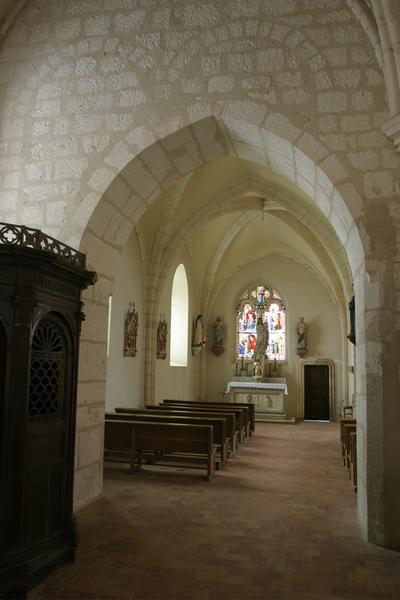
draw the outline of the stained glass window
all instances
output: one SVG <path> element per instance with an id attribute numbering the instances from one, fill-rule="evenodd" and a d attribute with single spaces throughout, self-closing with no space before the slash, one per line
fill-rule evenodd
<path id="1" fill-rule="evenodd" d="M 286 360 L 286 315 L 284 303 L 278 291 L 264 285 L 260 285 L 254 288 L 246 290 L 242 295 L 240 301 L 237 311 L 237 345 L 236 352 L 238 358 L 253 359 L 257 341 L 257 321 L 260 317 L 268 334 L 268 342 L 266 350 L 266 357 L 270 359 L 282 360 Z"/>

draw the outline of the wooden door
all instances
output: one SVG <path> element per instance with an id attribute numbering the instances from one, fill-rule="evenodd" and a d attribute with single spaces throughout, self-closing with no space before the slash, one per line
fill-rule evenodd
<path id="1" fill-rule="evenodd" d="M 304 420 L 322 420 L 326 421 L 330 419 L 329 392 L 329 367 L 326 365 L 305 365 L 304 370 Z"/>
<path id="2" fill-rule="evenodd" d="M 32 344 L 26 449 L 26 458 L 24 502 L 25 543 L 30 544 L 44 543 L 49 539 L 60 534 L 66 528 L 68 461 L 67 435 L 71 401 L 70 366 L 71 347 L 62 320 L 50 312 L 38 325 L 34 334 Z"/>
<path id="3" fill-rule="evenodd" d="M 4 423 L 5 403 L 5 388 L 6 370 L 7 348 L 7 340 L 5 331 L 0 320 L 0 486 L 2 481 L 4 467 L 3 462 L 5 455 L 3 447 L 4 445 L 4 431 L 3 427 Z M 2 490 L 0 490 L 0 508 L 3 504 L 3 497 Z"/>

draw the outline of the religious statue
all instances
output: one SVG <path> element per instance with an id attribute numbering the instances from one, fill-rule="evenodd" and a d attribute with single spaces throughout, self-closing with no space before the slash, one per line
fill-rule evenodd
<path id="1" fill-rule="evenodd" d="M 131 302 L 127 311 L 125 319 L 124 336 L 124 350 L 123 352 L 124 356 L 128 356 L 132 357 L 136 356 L 137 350 L 136 345 L 137 341 L 138 321 L 138 313 L 135 309 L 135 305 L 134 302 Z"/>
<path id="2" fill-rule="evenodd" d="M 267 323 L 263 323 L 262 319 L 263 318 L 259 316 L 257 320 L 257 324 L 256 328 L 257 336 L 254 352 L 253 358 L 254 362 L 259 362 L 263 368 L 265 359 L 268 342 L 269 338 L 268 327 Z"/>
<path id="3" fill-rule="evenodd" d="M 202 315 L 198 314 L 195 321 L 193 334 L 192 351 L 193 354 L 196 353 L 205 348 L 206 343 L 207 339 L 203 334 L 203 326 Z"/>
<path id="4" fill-rule="evenodd" d="M 166 349 L 167 337 L 168 328 L 167 330 L 167 323 L 163 314 L 159 321 L 157 329 L 157 358 L 165 360 L 167 355 Z"/>
<path id="5" fill-rule="evenodd" d="M 258 361 L 257 360 L 254 364 L 254 377 L 258 378 L 262 377 L 263 371 L 263 369 L 261 363 Z"/>
<path id="6" fill-rule="evenodd" d="M 215 322 L 213 326 L 214 330 L 214 342 L 212 348 L 212 350 L 218 357 L 224 350 L 223 344 L 224 330 L 221 316 L 217 316 Z"/>
<path id="7" fill-rule="evenodd" d="M 350 332 L 347 336 L 347 337 L 351 343 L 352 342 L 355 346 L 356 343 L 355 330 L 355 299 L 354 294 L 353 296 L 348 304 L 349 310 Z"/>
<path id="8" fill-rule="evenodd" d="M 308 327 L 302 316 L 297 324 L 297 334 L 298 338 L 297 343 L 297 347 L 296 351 L 299 356 L 303 356 L 308 352 L 307 343 L 307 333 Z"/>

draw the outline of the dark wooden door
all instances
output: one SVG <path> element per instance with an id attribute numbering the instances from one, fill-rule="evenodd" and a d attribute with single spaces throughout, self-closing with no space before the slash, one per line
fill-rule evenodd
<path id="1" fill-rule="evenodd" d="M 304 370 L 304 418 L 307 420 L 330 420 L 329 394 L 329 367 L 326 365 L 305 365 Z"/>
<path id="2" fill-rule="evenodd" d="M 25 543 L 29 545 L 43 543 L 55 536 L 60 535 L 66 526 L 67 509 L 68 448 L 66 444 L 68 439 L 67 434 L 70 415 L 70 361 L 71 351 L 68 336 L 60 318 L 50 312 L 38 325 L 34 334 L 32 344 L 26 449 L 24 503 Z"/>
<path id="3" fill-rule="evenodd" d="M 4 432 L 3 427 L 4 421 L 5 399 L 5 384 L 6 370 L 7 348 L 7 340 L 5 332 L 2 324 L 0 320 L 0 476 L 3 468 L 2 461 L 4 457 L 3 452 L 3 448 L 4 440 L 3 442 Z M 0 506 L 2 506 L 2 494 L 0 490 Z"/>

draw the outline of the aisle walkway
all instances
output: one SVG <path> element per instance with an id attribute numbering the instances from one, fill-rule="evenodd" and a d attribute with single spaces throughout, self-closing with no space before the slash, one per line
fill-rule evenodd
<path id="1" fill-rule="evenodd" d="M 256 434 L 209 484 L 195 472 L 144 471 L 138 475 L 128 477 L 125 466 L 107 465 L 105 476 L 105 496 L 78 513 L 81 538 L 76 563 L 61 568 L 30 594 L 30 598 L 129 598 L 158 600 L 210 598 L 214 600 L 287 598 L 326 600 L 332 598 L 400 598 L 400 555 L 364 543 L 356 522 L 356 496 L 341 464 L 338 426 L 334 424 L 277 425 L 259 423 Z"/>

